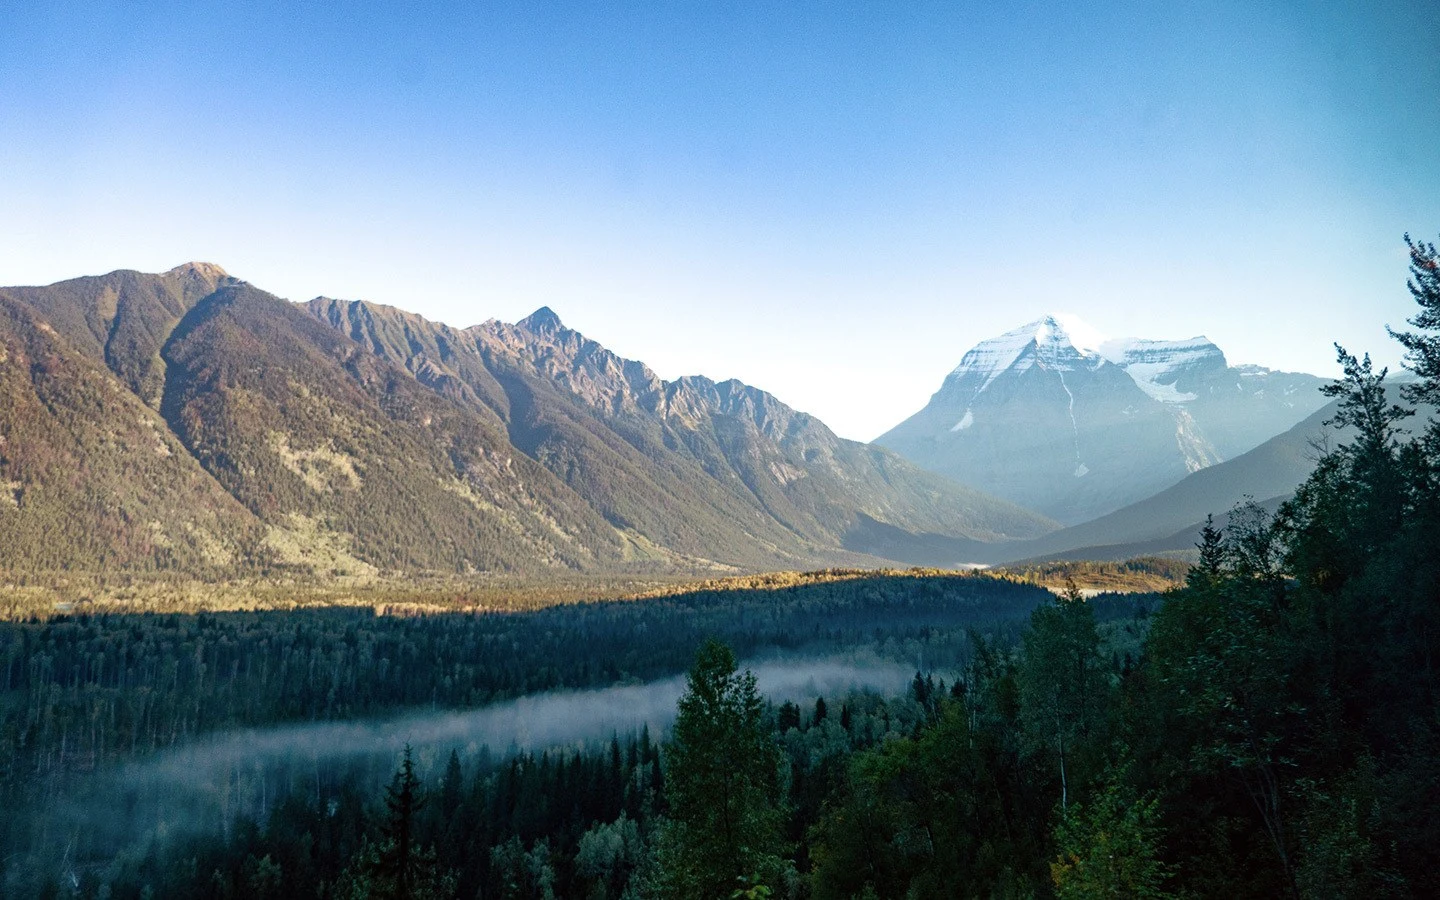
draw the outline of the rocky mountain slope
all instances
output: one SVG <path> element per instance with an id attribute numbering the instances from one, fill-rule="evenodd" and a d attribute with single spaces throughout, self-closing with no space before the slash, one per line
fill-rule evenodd
<path id="1" fill-rule="evenodd" d="M 319 573 L 615 571 L 794 566 L 872 560 L 879 549 L 900 560 L 935 541 L 1035 537 L 1055 527 L 1042 517 L 916 468 L 888 451 L 838 439 L 821 423 L 744 384 L 693 378 L 664 383 L 639 362 L 624 360 L 564 326 L 546 309 L 514 326 L 493 322 L 460 331 L 385 307 L 321 300 L 301 306 L 274 297 L 208 264 L 191 264 L 157 275 L 125 271 L 37 288 L 0 288 L 0 571 L 170 571 L 207 575 L 284 571 Z"/>
<path id="2" fill-rule="evenodd" d="M 1194 473 L 1250 448 L 1299 421 L 1323 404 L 1318 377 L 1228 365 L 1220 349 L 1202 337 L 1182 342 L 1130 341 L 1106 342 L 1076 319 L 1048 316 L 973 347 L 924 408 L 876 440 L 922 466 L 1071 524 L 1086 521 L 1154 494 Z"/>
<path id="3" fill-rule="evenodd" d="M 414 374 L 417 380 L 503 422 L 512 443 L 574 488 L 611 522 L 660 537 L 663 544 L 700 555 L 739 540 L 780 549 L 795 539 L 866 553 L 886 552 L 915 562 L 904 543 L 876 543 L 874 521 L 902 531 L 919 548 L 933 535 L 984 541 L 1053 528 L 1045 519 L 928 473 L 883 449 L 840 439 L 814 417 L 793 410 L 768 393 L 735 381 L 716 382 L 700 376 L 664 381 L 642 363 L 622 358 L 565 325 L 548 307 L 515 324 L 490 321 L 461 331 L 380 305 L 321 299 L 307 305 L 312 314 Z"/>

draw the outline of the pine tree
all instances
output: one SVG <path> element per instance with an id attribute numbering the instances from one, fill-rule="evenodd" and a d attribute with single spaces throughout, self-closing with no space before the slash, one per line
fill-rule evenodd
<path id="1" fill-rule="evenodd" d="M 342 875 L 337 888 L 337 896 L 351 900 L 436 900 L 454 896 L 454 877 L 440 871 L 433 848 L 418 848 L 415 839 L 416 815 L 425 804 L 421 780 L 415 775 L 411 748 L 406 745 L 402 762 L 386 792 L 385 803 L 387 817 L 382 829 L 383 839 L 378 844 L 367 843 L 349 869 Z"/>
<path id="2" fill-rule="evenodd" d="M 463 787 L 463 772 L 457 751 L 452 749 L 442 783 L 441 796 L 441 814 L 447 819 L 453 816 L 461 803 Z"/>
<path id="3" fill-rule="evenodd" d="M 1225 562 L 1225 553 L 1222 531 L 1214 527 L 1213 515 L 1208 515 L 1201 531 L 1200 541 L 1196 546 L 1199 552 L 1199 562 L 1187 574 L 1187 584 L 1192 587 L 1203 588 L 1213 585 L 1223 574 Z"/>
<path id="4" fill-rule="evenodd" d="M 1440 254 L 1433 243 L 1413 241 L 1407 233 L 1405 239 L 1410 258 L 1410 278 L 1406 285 L 1421 310 L 1407 322 L 1419 330 L 1415 332 L 1389 331 L 1407 350 L 1406 365 L 1420 377 L 1420 382 L 1403 388 L 1404 396 L 1412 402 L 1440 405 L 1440 332 L 1440 302 Z"/>
<path id="5" fill-rule="evenodd" d="M 764 706 L 751 672 L 738 673 L 733 651 L 712 640 L 701 648 L 681 698 L 671 740 L 665 745 L 666 788 L 671 817 L 660 834 L 660 889 L 664 896 L 691 898 L 729 898 L 737 888 L 762 884 L 776 887 L 786 868 L 781 856 L 783 814 L 778 802 L 780 751 L 764 720 Z"/>
<path id="6" fill-rule="evenodd" d="M 426 802 L 420 791 L 421 784 L 414 772 L 411 747 L 406 745 L 401 765 L 387 791 L 385 802 L 388 813 L 388 820 L 384 830 L 387 841 L 393 848 L 389 853 L 382 854 L 382 871 L 393 880 L 397 897 L 409 898 L 415 877 L 415 856 L 413 844 L 413 829 L 416 815 Z"/>

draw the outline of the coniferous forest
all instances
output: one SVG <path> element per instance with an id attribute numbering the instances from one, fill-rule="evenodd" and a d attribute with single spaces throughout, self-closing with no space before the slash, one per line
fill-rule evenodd
<path id="1" fill-rule="evenodd" d="M 1407 237 L 1415 312 L 1400 340 L 1415 378 L 1396 386 L 1364 356 L 1336 346 L 1344 377 L 1325 389 L 1351 439 L 1322 448 L 1315 473 L 1275 512 L 1254 504 L 1231 511 L 1225 528 L 1207 527 L 1183 586 L 1160 594 L 1082 596 L 986 575 L 896 574 L 501 613 L 392 616 L 342 609 L 188 615 L 92 615 L 12 622 L 2 626 L 0 887 L 7 896 L 427 898 L 1440 897 L 1440 427 L 1427 412 L 1440 402 L 1440 253 Z M 531 736 L 496 739 L 466 717 L 515 704 Z M 830 685 L 763 680 L 778 669 L 848 673 Z M 620 712 L 587 728 L 577 711 L 609 700 Z M 658 695 L 667 711 L 653 721 L 639 707 Z M 554 708 L 540 704 L 578 695 L 585 703 Z"/>

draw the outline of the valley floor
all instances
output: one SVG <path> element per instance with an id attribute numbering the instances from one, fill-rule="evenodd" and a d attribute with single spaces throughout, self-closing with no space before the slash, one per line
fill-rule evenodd
<path id="1" fill-rule="evenodd" d="M 385 576 L 320 579 L 256 579 L 210 582 L 184 578 L 72 574 L 0 576 L 0 620 L 48 619 L 57 616 L 109 613 L 183 613 L 285 610 L 334 607 L 373 608 L 377 614 L 419 615 L 450 612 L 522 612 L 581 602 L 654 598 L 699 591 L 775 589 L 882 576 L 922 577 L 961 574 L 951 569 L 917 568 L 835 568 L 807 571 L 757 572 L 718 578 L 695 574 L 613 575 L 574 575 L 543 578 L 506 576 Z M 1065 562 L 1022 564 L 965 573 L 1034 584 L 1058 592 L 1073 585 L 1087 595 L 1103 592 L 1125 593 L 1163 591 L 1182 583 L 1188 564 L 1172 560 L 1148 558 L 1123 562 Z"/>

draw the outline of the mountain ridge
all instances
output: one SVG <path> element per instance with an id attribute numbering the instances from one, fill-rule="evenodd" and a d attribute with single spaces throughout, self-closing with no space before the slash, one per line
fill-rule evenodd
<path id="1" fill-rule="evenodd" d="M 591 431 L 597 424 L 642 456 L 654 457 L 662 446 L 682 457 L 672 463 L 693 474 L 696 465 L 727 495 L 738 493 L 790 528 L 811 536 L 835 529 L 816 522 L 817 498 L 803 498 L 793 484 L 818 473 L 847 478 L 858 467 L 867 471 L 867 480 L 924 482 L 932 491 L 955 490 L 885 452 L 838 438 L 813 416 L 791 409 L 768 393 L 733 379 L 717 382 L 700 375 L 665 381 L 641 362 L 622 358 L 591 339 L 567 327 L 548 306 L 514 324 L 492 320 L 460 330 L 356 301 L 316 300 L 308 304 L 312 314 L 353 333 L 357 328 L 383 334 L 398 325 L 412 330 L 409 341 L 371 340 L 404 352 L 404 368 L 419 372 L 418 360 L 444 355 L 448 374 L 457 374 L 470 385 L 496 383 L 512 395 L 518 385 L 540 384 L 539 393 L 549 398 L 552 418 L 568 420 L 577 407 Z M 918 532 L 956 527 L 962 523 L 931 514 L 906 522 Z M 476 390 L 474 396 L 485 400 L 504 418 L 513 398 L 498 398 L 490 391 Z M 1011 509 L 1006 514 L 1029 527 L 1045 527 L 1042 519 Z M 543 441 L 519 441 L 540 459 L 544 454 Z M 440 341 L 465 336 L 472 345 L 452 344 L 449 352 L 441 349 Z M 892 510 L 876 507 L 859 511 L 893 520 Z M 416 338 L 416 329 L 428 329 L 429 337 Z M 392 328 L 378 326 L 388 316 Z"/>
<path id="2" fill-rule="evenodd" d="M 0 288 L 9 326 L 0 330 L 0 354 L 12 363 L 39 353 L 63 361 L 69 388 L 31 404 L 29 376 L 10 365 L 0 480 L 14 503 L 0 510 L 0 527 L 19 536 L 0 552 L 0 569 L 67 568 L 250 574 L 368 575 L 411 572 L 705 571 L 913 561 L 937 540 L 976 541 L 1035 536 L 1056 527 L 1050 520 L 917 468 L 887 450 L 840 439 L 821 422 L 756 387 L 695 376 L 667 381 L 571 329 L 547 306 L 513 325 L 492 321 L 460 330 L 393 307 L 321 298 L 300 305 L 280 299 L 210 263 L 187 263 L 157 275 L 125 270 L 37 287 Z M 65 459 L 74 489 L 48 506 L 40 503 L 65 483 L 53 469 L 28 464 L 34 458 Z M 94 507 L 107 495 L 139 497 L 114 518 Z M 106 555 L 103 544 L 72 536 L 107 535 L 124 553 Z M 130 436 L 136 427 L 160 435 L 144 446 Z M 45 524 L 59 516 L 70 524 L 59 532 Z"/>

